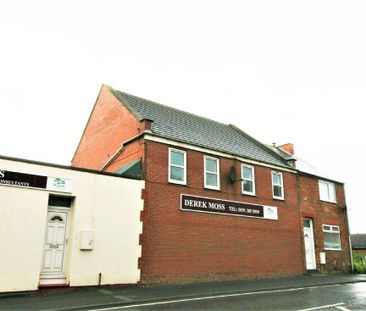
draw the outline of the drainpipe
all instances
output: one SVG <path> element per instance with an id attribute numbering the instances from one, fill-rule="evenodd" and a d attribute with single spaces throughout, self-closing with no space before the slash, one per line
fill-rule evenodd
<path id="1" fill-rule="evenodd" d="M 113 161 L 122 151 L 125 145 L 134 141 L 145 135 L 147 131 L 143 131 L 145 132 L 140 133 L 133 137 L 123 142 L 116 152 L 109 158 L 105 164 L 101 167 L 99 171 L 101 172 L 105 171 L 105 170 Z"/>
<path id="2" fill-rule="evenodd" d="M 300 190 L 301 192 L 301 176 L 302 178 L 300 171 L 297 171 L 296 176 L 297 197 L 297 207 L 299 218 L 300 237 L 301 251 L 301 259 L 302 263 L 303 273 L 305 275 L 307 271 L 306 269 L 305 252 L 304 238 L 303 219 L 301 205 Z M 314 253 L 316 252 L 315 249 L 315 242 L 314 245 Z"/>
<path id="3" fill-rule="evenodd" d="M 349 248 L 351 263 L 351 273 L 354 273 L 354 265 L 353 258 L 352 247 L 352 243 L 350 234 L 349 223 L 348 213 L 347 206 L 345 206 L 344 211 L 346 222 L 347 231 L 348 235 L 349 244 Z"/>
<path id="4" fill-rule="evenodd" d="M 352 248 L 352 243 L 350 233 L 350 229 L 348 213 L 348 208 L 346 204 L 346 193 L 345 184 L 343 184 L 343 189 L 344 201 L 345 205 L 343 210 L 344 212 L 344 216 L 346 224 L 347 232 L 349 243 L 349 248 L 351 264 L 351 273 L 354 273 L 354 266 Z"/>

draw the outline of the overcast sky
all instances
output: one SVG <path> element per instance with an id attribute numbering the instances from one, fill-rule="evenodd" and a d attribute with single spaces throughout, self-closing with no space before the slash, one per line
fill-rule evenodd
<path id="1" fill-rule="evenodd" d="M 32 1 L 0 0 L 0 155 L 10 156 L 69 165 L 102 83 L 119 90 L 222 122 L 234 124 L 264 143 L 294 143 L 296 154 L 322 171 L 328 172 L 345 183 L 352 233 L 366 232 L 366 168 L 362 163 L 366 158 L 365 136 L 366 132 L 365 108 L 366 94 L 366 1 L 232 1 L 222 0 L 198 1 L 89 1 Z"/>

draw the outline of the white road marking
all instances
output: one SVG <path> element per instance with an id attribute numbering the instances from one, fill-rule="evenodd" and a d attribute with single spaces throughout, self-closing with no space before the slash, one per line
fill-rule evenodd
<path id="1" fill-rule="evenodd" d="M 286 289 L 260 291 L 229 294 L 225 294 L 219 295 L 190 298 L 171 300 L 161 301 L 155 302 L 134 304 L 122 306 L 110 307 L 94 309 L 89 309 L 89 311 L 104 311 L 125 309 L 132 308 L 149 306 L 153 306 L 171 304 L 177 303 L 197 301 L 215 299 L 234 297 L 263 294 L 276 293 L 287 292 L 298 291 L 306 289 L 312 289 L 322 287 L 334 287 L 341 286 L 341 284 L 335 284 L 331 285 L 325 285 L 306 287 Z M 337 306 L 344 305 L 344 303 L 339 303 L 330 306 Z M 298 311 L 313 310 L 317 310 L 315 309 L 307 309 L 303 310 Z"/>
<path id="2" fill-rule="evenodd" d="M 333 307 L 339 308 L 341 306 L 345 304 L 346 303 L 335 303 L 337 304 L 327 305 L 326 305 L 315 307 L 305 309 L 297 310 L 300 311 L 306 311 L 317 310 Z"/>
<path id="3" fill-rule="evenodd" d="M 337 306 L 336 308 L 343 311 L 350 311 L 352 310 L 345 308 L 347 307 Z"/>

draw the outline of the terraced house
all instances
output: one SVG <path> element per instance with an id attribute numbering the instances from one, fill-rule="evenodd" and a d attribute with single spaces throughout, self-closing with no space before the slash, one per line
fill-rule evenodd
<path id="1" fill-rule="evenodd" d="M 145 186 L 141 194 L 144 204 L 141 218 L 143 225 L 140 241 L 142 252 L 139 261 L 142 283 L 165 283 L 239 279 L 259 277 L 298 275 L 308 271 L 337 272 L 349 272 L 351 268 L 349 240 L 343 184 L 296 167 L 300 160 L 293 155 L 293 146 L 289 144 L 277 147 L 264 145 L 235 126 L 227 125 L 117 91 L 104 84 L 100 92 L 72 161 L 72 166 L 113 173 L 144 180 Z"/>

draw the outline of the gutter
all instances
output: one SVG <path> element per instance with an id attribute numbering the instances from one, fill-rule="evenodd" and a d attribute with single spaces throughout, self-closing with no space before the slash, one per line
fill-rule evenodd
<path id="1" fill-rule="evenodd" d="M 145 131 L 141 133 L 140 133 L 133 137 L 121 143 L 120 147 L 117 150 L 107 161 L 100 169 L 99 171 L 101 172 L 105 172 L 104 171 L 113 161 L 122 151 L 125 145 L 126 145 L 142 137 L 150 131 Z"/>
<path id="2" fill-rule="evenodd" d="M 331 182 L 336 183 L 340 185 L 344 185 L 344 182 L 339 181 L 325 177 L 323 177 L 319 175 L 314 174 L 302 171 L 298 169 L 297 170 L 298 174 L 302 175 L 303 176 L 314 177 L 318 179 L 320 179 L 322 180 Z"/>
<path id="3" fill-rule="evenodd" d="M 236 160 L 247 163 L 252 164 L 268 167 L 278 170 L 286 171 L 288 172 L 297 173 L 297 170 L 288 166 L 282 166 L 277 164 L 273 164 L 266 162 L 249 158 L 250 157 L 246 157 L 246 158 L 232 154 L 227 153 L 223 151 L 216 149 L 197 144 L 194 144 L 180 140 L 175 140 L 172 138 L 166 138 L 162 136 L 147 132 L 145 139 L 148 140 L 157 142 L 172 146 L 175 146 L 210 154 Z"/>

